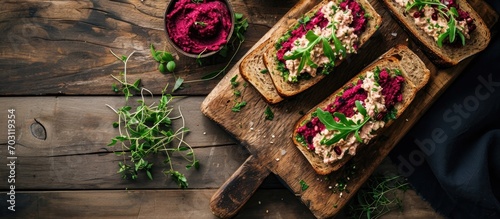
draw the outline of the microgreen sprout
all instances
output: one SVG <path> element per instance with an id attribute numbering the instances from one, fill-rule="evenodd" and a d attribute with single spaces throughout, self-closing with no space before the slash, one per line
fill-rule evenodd
<path id="1" fill-rule="evenodd" d="M 243 98 L 242 94 L 245 90 L 247 86 L 247 85 L 245 82 L 243 85 L 244 89 L 242 93 L 238 88 L 240 84 L 240 83 L 238 80 L 237 82 L 238 74 L 236 74 L 230 79 L 231 87 L 233 91 L 233 94 L 235 98 L 234 100 L 235 104 L 232 108 L 231 110 L 234 112 L 240 112 L 243 107 L 247 105 L 247 102 L 243 100 Z"/>
<path id="2" fill-rule="evenodd" d="M 197 25 L 202 26 L 200 27 L 205 27 L 206 25 L 206 23 L 202 21 L 195 21 L 194 24 Z"/>
<path id="3" fill-rule="evenodd" d="M 372 175 L 367 181 L 362 188 L 358 190 L 356 196 L 347 208 L 347 216 L 354 218 L 377 218 L 393 210 L 403 210 L 402 196 L 407 189 L 411 188 L 405 177 L 397 175 Z"/>
<path id="4" fill-rule="evenodd" d="M 183 174 L 174 168 L 171 158 L 173 156 L 181 156 L 188 162 L 187 169 L 192 167 L 199 168 L 199 162 L 196 158 L 193 149 L 188 143 L 184 141 L 184 135 L 190 130 L 185 125 L 184 117 L 181 110 L 180 105 L 178 108 L 179 116 L 171 116 L 174 107 L 168 106 L 174 97 L 166 93 L 164 89 L 158 103 L 147 104 L 146 96 L 153 98 L 152 92 L 145 88 L 140 88 L 140 98 L 137 102 L 135 108 L 127 104 L 124 106 L 116 109 L 108 105 L 106 105 L 118 115 L 118 121 L 113 123 L 113 127 L 117 128 L 119 133 L 116 137 L 112 138 L 108 146 L 114 146 L 119 145 L 121 148 L 117 150 L 116 154 L 123 157 L 123 161 L 119 163 L 119 172 L 125 180 L 126 178 L 137 179 L 139 172 L 144 171 L 149 179 L 153 179 L 152 171 L 155 155 L 159 154 L 163 155 L 164 162 L 168 169 L 164 170 L 164 174 L 169 175 L 182 188 L 187 188 L 188 185 L 187 180 Z M 125 95 L 127 102 L 131 94 L 127 91 L 129 86 L 126 79 L 126 64 L 133 52 L 128 57 L 124 58 L 117 57 L 124 63 L 125 67 L 121 80 L 113 76 L 123 87 L 122 91 Z M 172 121 L 181 119 L 182 125 L 178 129 L 174 129 Z"/>

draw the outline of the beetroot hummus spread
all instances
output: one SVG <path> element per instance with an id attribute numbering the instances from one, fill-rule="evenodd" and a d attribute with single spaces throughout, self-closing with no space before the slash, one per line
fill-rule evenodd
<path id="1" fill-rule="evenodd" d="M 205 0 L 200 2 L 189 0 L 178 0 L 170 11 L 166 14 L 166 28 L 170 38 L 175 44 L 185 52 L 194 54 L 205 53 L 218 50 L 227 43 L 228 38 L 232 24 L 232 16 L 226 4 L 219 0 Z"/>
<path id="2" fill-rule="evenodd" d="M 315 35 L 330 38 L 334 35 L 339 41 L 342 47 L 337 49 L 338 44 L 334 44 L 334 39 L 330 40 L 330 46 L 336 51 L 341 50 L 341 52 L 336 52 L 334 59 L 342 59 L 341 53 L 355 53 L 359 46 L 359 37 L 366 28 L 367 20 L 364 10 L 356 0 L 346 0 L 338 4 L 332 1 L 328 2 L 317 11 L 312 14 L 300 18 L 298 24 L 282 36 L 277 42 L 275 46 L 277 50 L 276 57 L 280 65 L 279 69 L 282 73 L 285 80 L 291 82 L 295 82 L 300 78 L 316 77 L 317 68 L 322 68 L 322 73 L 328 73 L 328 68 L 334 65 L 324 53 L 322 43 L 315 45 L 311 52 L 310 58 L 312 62 L 308 62 L 303 69 L 299 69 L 300 62 L 303 57 L 289 60 L 286 56 L 293 56 L 295 51 L 303 49 L 309 45 L 309 41 L 306 36 L 309 31 L 312 31 Z M 313 54 L 323 54 L 321 55 L 311 55 Z"/>
<path id="3" fill-rule="evenodd" d="M 322 110 L 332 113 L 336 112 L 344 114 L 348 119 L 357 123 L 365 119 L 357 110 L 355 102 L 360 101 L 370 117 L 368 121 L 360 130 L 361 143 L 353 134 L 351 134 L 332 145 L 324 145 L 321 140 L 327 138 L 331 138 L 337 133 L 334 131 L 326 130 L 325 126 L 316 115 L 313 114 L 310 120 L 306 122 L 296 130 L 297 134 L 295 138 L 310 150 L 321 156 L 325 163 L 330 163 L 343 157 L 346 152 L 352 155 L 355 154 L 357 146 L 363 143 L 368 143 L 374 136 L 372 133 L 378 129 L 383 127 L 388 119 L 394 119 L 396 111 L 394 105 L 402 101 L 402 87 L 404 80 L 399 71 L 394 69 L 392 71 L 385 69 L 378 69 L 368 72 L 364 78 L 360 78 L 356 83 L 346 87 L 343 92 L 336 97 L 334 101 Z M 336 122 L 340 120 L 335 117 Z"/>

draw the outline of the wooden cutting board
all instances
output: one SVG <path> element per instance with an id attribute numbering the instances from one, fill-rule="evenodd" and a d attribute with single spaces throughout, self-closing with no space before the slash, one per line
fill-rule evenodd
<path id="1" fill-rule="evenodd" d="M 258 187 L 266 176 L 271 172 L 280 177 L 311 211 L 318 218 L 334 217 L 363 184 L 396 144 L 410 129 L 430 106 L 471 61 L 472 57 L 451 68 L 439 68 L 432 64 L 426 56 L 393 19 L 380 1 L 370 0 L 370 2 L 383 19 L 381 27 L 369 41 L 354 55 L 340 65 L 333 74 L 329 75 L 318 84 L 297 96 L 274 105 L 268 105 L 251 85 L 245 86 L 245 82 L 239 74 L 238 63 L 232 68 L 207 97 L 200 108 L 205 115 L 220 125 L 249 149 L 251 155 L 246 161 L 220 188 L 212 197 L 211 206 L 214 214 L 222 218 L 233 217 Z M 431 71 L 430 81 L 418 94 L 410 106 L 373 144 L 359 151 L 350 164 L 326 176 L 317 175 L 292 141 L 293 126 L 302 115 L 341 86 L 379 56 L 397 44 L 405 44 L 423 60 Z M 302 0 L 289 11 L 247 54 L 257 47 L 268 38 L 275 29 L 287 27 L 304 13 L 320 1 Z M 483 18 L 487 25 L 491 27 L 496 23 L 498 16 L 491 7 L 481 0 L 468 1 Z M 246 101 L 247 105 L 238 112 L 234 112 L 230 109 L 239 101 Z M 266 120 L 264 112 L 268 106 L 274 114 L 274 120 Z M 338 191 L 337 183 L 347 183 L 346 190 Z M 235 78 L 241 85 L 234 89 L 230 81 Z M 237 98 L 234 94 L 235 89 L 240 90 L 242 95 Z M 304 183 L 309 187 L 303 190 Z"/>

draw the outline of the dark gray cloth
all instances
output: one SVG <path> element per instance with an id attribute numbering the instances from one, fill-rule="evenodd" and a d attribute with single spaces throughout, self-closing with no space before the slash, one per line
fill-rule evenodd
<path id="1" fill-rule="evenodd" d="M 449 218 L 500 218 L 500 86 L 500 38 L 497 34 L 491 41 L 487 49 L 479 54 L 456 80 L 431 107 L 419 121 L 393 150 L 390 154 L 391 159 L 420 195 L 431 204 L 434 209 Z M 500 14 L 500 1 L 496 0 L 486 1 Z"/>

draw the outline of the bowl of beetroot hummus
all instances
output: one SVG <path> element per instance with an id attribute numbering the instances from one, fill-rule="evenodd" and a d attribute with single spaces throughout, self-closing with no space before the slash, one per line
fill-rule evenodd
<path id="1" fill-rule="evenodd" d="M 177 51 L 189 57 L 206 57 L 214 54 L 223 48 L 230 38 L 234 28 L 234 13 L 231 4 L 226 0 L 171 0 L 165 12 L 164 23 L 165 21 L 165 30 L 169 41 Z"/>

